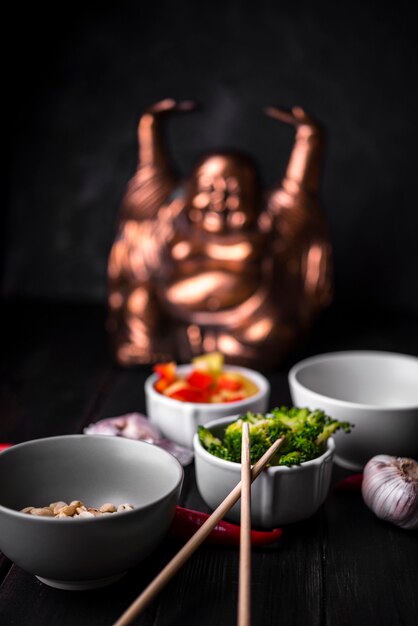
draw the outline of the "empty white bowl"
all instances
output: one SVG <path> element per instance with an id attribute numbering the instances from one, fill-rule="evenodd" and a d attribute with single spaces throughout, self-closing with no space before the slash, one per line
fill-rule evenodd
<path id="1" fill-rule="evenodd" d="M 253 382 L 259 388 L 257 393 L 240 401 L 227 403 L 195 403 L 185 402 L 170 398 L 156 391 L 154 385 L 158 378 L 156 374 L 151 375 L 145 382 L 146 411 L 150 422 L 156 425 L 165 437 L 179 444 L 192 448 L 194 435 L 198 425 L 205 425 L 212 420 L 233 414 L 243 414 L 249 411 L 264 413 L 267 409 L 270 390 L 270 385 L 267 379 L 261 374 L 253 370 L 242 367 L 225 365 L 223 371 L 237 372 Z M 192 365 L 180 365 L 176 369 L 179 376 L 187 376 L 188 372 L 192 369 Z"/>
<path id="2" fill-rule="evenodd" d="M 335 442 L 330 438 L 327 442 L 327 448 L 324 454 L 317 458 L 292 467 L 276 466 L 267 468 L 256 478 L 251 487 L 251 518 L 253 526 L 268 529 L 309 518 L 316 512 L 326 498 L 331 480 Z M 238 483 L 241 479 L 241 464 L 221 459 L 209 453 L 201 444 L 197 434 L 194 437 L 194 443 L 196 480 L 199 492 L 206 503 L 211 509 L 215 509 Z M 216 436 L 222 439 L 226 427 L 239 416 L 235 415 L 210 422 L 205 426 Z M 231 521 L 240 524 L 240 500 L 224 517 Z"/>
<path id="3" fill-rule="evenodd" d="M 157 546 L 164 536 L 173 518 L 183 480 L 183 470 L 177 459 L 159 447 L 143 442 L 120 437 L 88 435 L 69 435 L 35 440 L 16 445 L 0 453 L 0 550 L 20 567 L 37 576 L 44 584 L 63 589 L 88 589 L 106 585 L 118 579 L 129 569 L 136 565 Z M 68 502 L 79 499 L 88 507 L 99 507 L 109 501 L 116 505 L 130 502 L 135 508 L 130 511 L 89 518 L 73 518 L 61 519 L 31 515 L 20 511 L 27 506 L 43 507 L 61 500 Z"/>
<path id="4" fill-rule="evenodd" d="M 288 378 L 292 400 L 295 405 L 312 409 L 321 409 L 333 418 L 353 423 L 354 427 L 349 435 L 338 432 L 335 436 L 336 449 L 335 462 L 348 469 L 361 470 L 370 458 L 378 454 L 385 454 L 418 458 L 418 357 L 382 351 L 344 351 L 320 355 L 303 360 L 291 368 Z"/>

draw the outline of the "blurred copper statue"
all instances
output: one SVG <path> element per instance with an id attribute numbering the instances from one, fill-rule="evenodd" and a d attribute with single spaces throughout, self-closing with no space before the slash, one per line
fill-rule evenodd
<path id="1" fill-rule="evenodd" d="M 299 335 L 307 330 L 315 315 L 331 302 L 332 296 L 331 247 L 326 222 L 317 200 L 323 141 L 321 129 L 302 109 L 295 107 L 289 112 L 271 106 L 265 111 L 271 117 L 296 128 L 296 137 L 284 179 L 266 193 L 262 192 L 255 167 L 249 159 L 239 154 L 219 152 L 202 157 L 188 179 L 181 184 L 175 177 L 166 153 L 161 126 L 165 115 L 174 111 L 186 111 L 193 108 L 193 103 L 165 100 L 153 106 L 140 118 L 138 130 L 139 142 L 139 162 L 137 171 L 129 183 L 121 209 L 119 230 L 109 257 L 109 312 L 108 327 L 117 361 L 124 366 L 170 359 L 186 362 L 196 355 L 216 349 L 223 353 L 227 362 L 265 368 L 276 366 L 288 355 Z"/>

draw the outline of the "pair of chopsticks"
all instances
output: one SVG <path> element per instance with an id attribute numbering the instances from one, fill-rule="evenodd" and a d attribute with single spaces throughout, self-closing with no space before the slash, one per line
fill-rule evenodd
<path id="1" fill-rule="evenodd" d="M 248 423 L 243 422 L 243 434 L 241 472 L 241 480 L 199 529 L 162 570 L 118 619 L 112 626 L 127 626 L 154 598 L 185 563 L 242 495 L 241 512 L 240 556 L 239 577 L 238 626 L 249 626 L 250 622 L 251 544 L 250 532 L 251 528 L 251 511 L 250 488 L 251 484 L 266 466 L 285 437 L 279 437 L 251 469 L 250 457 Z"/>

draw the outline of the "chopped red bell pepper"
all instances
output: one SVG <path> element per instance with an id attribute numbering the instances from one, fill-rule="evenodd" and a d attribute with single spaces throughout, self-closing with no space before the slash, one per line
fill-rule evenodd
<path id="1" fill-rule="evenodd" d="M 209 389 L 214 383 L 214 378 L 211 374 L 195 369 L 189 374 L 186 379 L 189 384 L 193 387 L 200 389 Z"/>
<path id="2" fill-rule="evenodd" d="M 154 386 L 157 391 L 161 393 L 170 385 L 170 383 L 167 379 L 161 378 L 155 382 Z"/>
<path id="3" fill-rule="evenodd" d="M 219 376 L 217 383 L 219 388 L 233 391 L 237 391 L 243 388 L 243 383 L 239 380 L 224 374 L 224 375 Z"/>
<path id="4" fill-rule="evenodd" d="M 205 403 L 209 401 L 209 393 L 205 390 L 188 387 L 178 389 L 178 390 L 171 394 L 168 394 L 168 397 L 186 402 L 199 403 Z"/>
<path id="5" fill-rule="evenodd" d="M 237 394 L 234 396 L 223 400 L 223 402 L 227 403 L 236 402 L 244 399 L 245 397 L 245 395 L 241 394 Z"/>
<path id="6" fill-rule="evenodd" d="M 153 370 L 156 373 L 160 376 L 160 378 L 165 380 L 169 383 L 174 381 L 176 378 L 176 362 L 168 362 L 166 363 L 159 363 L 154 365 Z"/>
<path id="7" fill-rule="evenodd" d="M 221 372 L 222 360 L 220 353 L 213 353 L 193 359 L 192 367 L 187 376 L 182 376 L 177 373 L 177 365 L 175 361 L 154 364 L 153 370 L 157 374 L 154 386 L 156 391 L 170 398 L 184 402 L 197 403 L 231 403 L 240 401 L 257 392 L 257 387 L 249 380 L 239 374 L 232 371 Z"/>

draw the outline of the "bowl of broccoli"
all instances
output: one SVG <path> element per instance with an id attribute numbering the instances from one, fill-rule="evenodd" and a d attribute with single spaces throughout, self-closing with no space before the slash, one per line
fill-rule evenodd
<path id="1" fill-rule="evenodd" d="M 240 416 L 231 416 L 213 421 L 199 428 L 194 437 L 195 467 L 198 490 L 208 506 L 214 510 L 241 479 L 241 451 L 242 425 L 245 420 L 249 423 L 251 462 L 255 463 L 276 439 L 284 435 L 284 439 L 271 463 L 252 484 L 251 493 L 252 524 L 256 527 L 270 528 L 303 520 L 313 515 L 325 500 L 330 485 L 335 447 L 332 435 L 338 430 L 350 431 L 351 424 L 333 419 L 320 410 L 312 411 L 306 408 L 279 407 L 266 414 L 248 412 Z M 240 502 L 229 511 L 226 517 L 231 521 L 240 523 Z"/>

